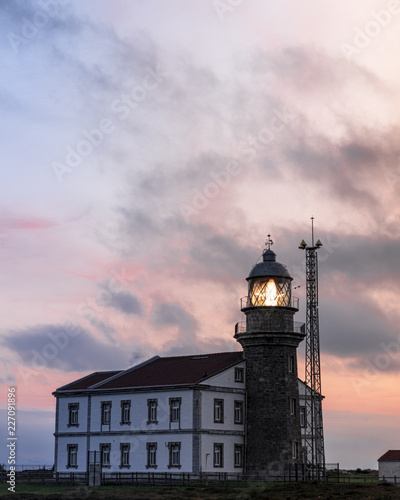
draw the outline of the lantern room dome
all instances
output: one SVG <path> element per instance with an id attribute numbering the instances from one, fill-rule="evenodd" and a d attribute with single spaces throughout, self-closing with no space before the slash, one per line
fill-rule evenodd
<path id="1" fill-rule="evenodd" d="M 250 272 L 249 276 L 245 279 L 250 280 L 255 278 L 270 277 L 279 277 L 286 278 L 290 280 L 294 279 L 290 275 L 286 267 L 282 264 L 276 261 L 276 254 L 272 250 L 268 249 L 263 252 L 263 261 L 255 265 Z"/>

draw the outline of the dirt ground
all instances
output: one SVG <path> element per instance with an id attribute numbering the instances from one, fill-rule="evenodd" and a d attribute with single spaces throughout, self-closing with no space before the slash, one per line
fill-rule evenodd
<path id="1" fill-rule="evenodd" d="M 386 483 L 369 485 L 361 484 L 324 484 L 302 483 L 278 483 L 262 488 L 245 489 L 233 488 L 174 488 L 170 487 L 158 488 L 132 488 L 110 487 L 97 489 L 81 488 L 66 488 L 52 492 L 41 492 L 39 488 L 32 492 L 21 492 L 0 494 L 1 498 L 17 500 L 37 500 L 41 499 L 54 500 L 73 500 L 77 499 L 88 500 L 188 500 L 273 500 L 334 500 L 338 499 L 359 500 L 391 500 L 400 499 L 400 486 Z"/>

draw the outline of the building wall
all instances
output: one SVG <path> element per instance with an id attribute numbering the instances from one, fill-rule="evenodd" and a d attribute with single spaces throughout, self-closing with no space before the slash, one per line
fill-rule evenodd
<path id="1" fill-rule="evenodd" d="M 77 431 L 82 432 L 87 432 L 87 420 L 88 404 L 88 400 L 87 396 L 78 395 L 71 398 L 59 398 L 58 425 L 58 432 L 75 432 Z M 71 403 L 79 403 L 78 418 L 78 426 L 69 427 L 69 410 L 68 405 Z"/>
<path id="2" fill-rule="evenodd" d="M 393 480 L 393 479 L 395 475 L 397 479 L 400 479 L 400 461 L 380 461 L 378 462 L 379 466 L 379 477 L 380 481 L 385 475 L 385 479 L 390 481 Z"/>
<path id="3" fill-rule="evenodd" d="M 156 431 L 162 429 L 188 429 L 192 428 L 193 415 L 192 417 L 193 406 L 192 393 L 186 390 L 155 391 L 92 395 L 91 399 L 91 432 L 108 430 L 101 426 L 101 406 L 102 402 L 110 401 L 112 405 L 110 431 L 131 430 Z M 181 418 L 180 425 L 174 423 L 170 425 L 170 409 L 169 398 L 181 398 Z M 121 401 L 131 400 L 131 425 L 121 425 Z M 148 424 L 148 410 L 147 399 L 158 399 L 157 412 L 158 424 Z"/>
<path id="4" fill-rule="evenodd" d="M 202 430 L 213 430 L 226 432 L 227 430 L 244 432 L 244 414 L 243 415 L 243 424 L 234 424 L 234 405 L 235 401 L 241 401 L 243 404 L 243 414 L 245 410 L 244 406 L 245 402 L 245 393 L 238 393 L 209 390 L 202 390 Z M 224 401 L 223 409 L 223 422 L 214 422 L 214 400 L 216 399 Z"/>
<path id="5" fill-rule="evenodd" d="M 73 436 L 64 436 L 58 438 L 57 470 L 59 472 L 85 472 L 87 465 L 87 439 L 85 435 L 75 435 Z M 68 468 L 68 445 L 78 445 L 77 456 L 77 463 L 78 467 L 72 469 Z"/>
<path id="6" fill-rule="evenodd" d="M 239 389 L 237 388 L 245 389 L 245 381 L 243 378 L 243 382 L 235 382 L 235 368 L 245 369 L 245 362 L 243 362 L 238 364 L 233 367 L 228 369 L 221 373 L 207 379 L 206 383 L 212 386 L 222 387 L 226 388 Z"/>
<path id="7" fill-rule="evenodd" d="M 234 454 L 235 444 L 244 446 L 244 435 L 231 435 L 204 433 L 201 437 L 201 468 L 202 472 L 219 472 L 240 473 L 244 472 L 242 467 L 235 468 L 234 464 Z M 223 467 L 214 467 L 214 444 L 223 444 Z"/>
<path id="8" fill-rule="evenodd" d="M 103 472 L 192 472 L 192 437 L 191 433 L 154 433 L 156 434 L 116 435 L 110 434 L 90 437 L 90 450 L 100 450 L 102 444 L 110 444 L 110 467 L 103 468 Z M 180 461 L 181 467 L 175 467 L 169 468 L 169 452 L 168 443 L 180 443 Z M 147 443 L 157 443 L 156 458 L 156 467 L 147 468 Z M 130 444 L 130 468 L 120 467 L 121 461 L 121 443 Z"/>
<path id="9" fill-rule="evenodd" d="M 100 452 L 102 444 L 110 445 L 110 465 L 104 471 L 170 472 L 174 470 L 182 472 L 191 472 L 195 469 L 200 470 L 206 466 L 206 454 L 210 456 L 209 460 L 213 461 L 213 443 L 220 443 L 224 445 L 224 458 L 223 467 L 215 468 L 217 472 L 237 472 L 233 465 L 234 457 L 234 443 L 238 444 L 243 443 L 245 407 L 245 399 L 244 388 L 224 390 L 220 387 L 197 388 L 199 389 L 134 392 L 114 394 L 109 393 L 90 395 L 75 395 L 59 398 L 59 423 L 57 437 L 57 471 L 68 471 L 68 445 L 78 445 L 76 472 L 86 470 L 88 450 Z M 168 443 L 180 443 L 181 467 L 170 469 Z M 180 424 L 170 422 L 170 398 L 181 398 Z M 147 443 L 157 443 L 157 468 L 147 468 Z M 79 403 L 78 426 L 68 426 L 68 406 L 72 403 Z M 148 399 L 158 399 L 157 424 L 148 423 Z M 111 417 L 109 426 L 101 425 L 101 408 L 103 402 L 111 402 Z M 121 401 L 131 401 L 130 424 L 121 424 Z M 121 444 L 130 444 L 130 468 L 121 468 Z M 214 399 L 224 400 L 223 422 L 214 422 Z M 241 401 L 243 405 L 243 424 L 234 423 L 234 401 Z M 88 416 L 90 416 L 89 433 L 88 430 Z M 236 383 L 232 387 L 244 386 Z"/>

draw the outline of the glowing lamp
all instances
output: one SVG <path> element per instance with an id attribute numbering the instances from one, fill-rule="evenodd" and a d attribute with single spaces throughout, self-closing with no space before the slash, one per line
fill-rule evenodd
<path id="1" fill-rule="evenodd" d="M 286 267 L 276 261 L 276 255 L 272 250 L 268 249 L 263 252 L 263 261 L 253 267 L 247 279 L 249 283 L 248 302 L 248 307 L 268 306 L 277 307 L 291 307 L 291 283 L 292 279 L 287 271 Z"/>

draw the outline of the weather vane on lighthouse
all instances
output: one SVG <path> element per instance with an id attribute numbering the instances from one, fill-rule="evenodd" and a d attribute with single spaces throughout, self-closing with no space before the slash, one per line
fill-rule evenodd
<path id="1" fill-rule="evenodd" d="M 268 237 L 265 243 L 266 250 L 270 250 L 271 249 L 271 245 L 273 245 L 273 240 L 272 242 L 271 235 L 269 234 L 266 236 Z"/>

